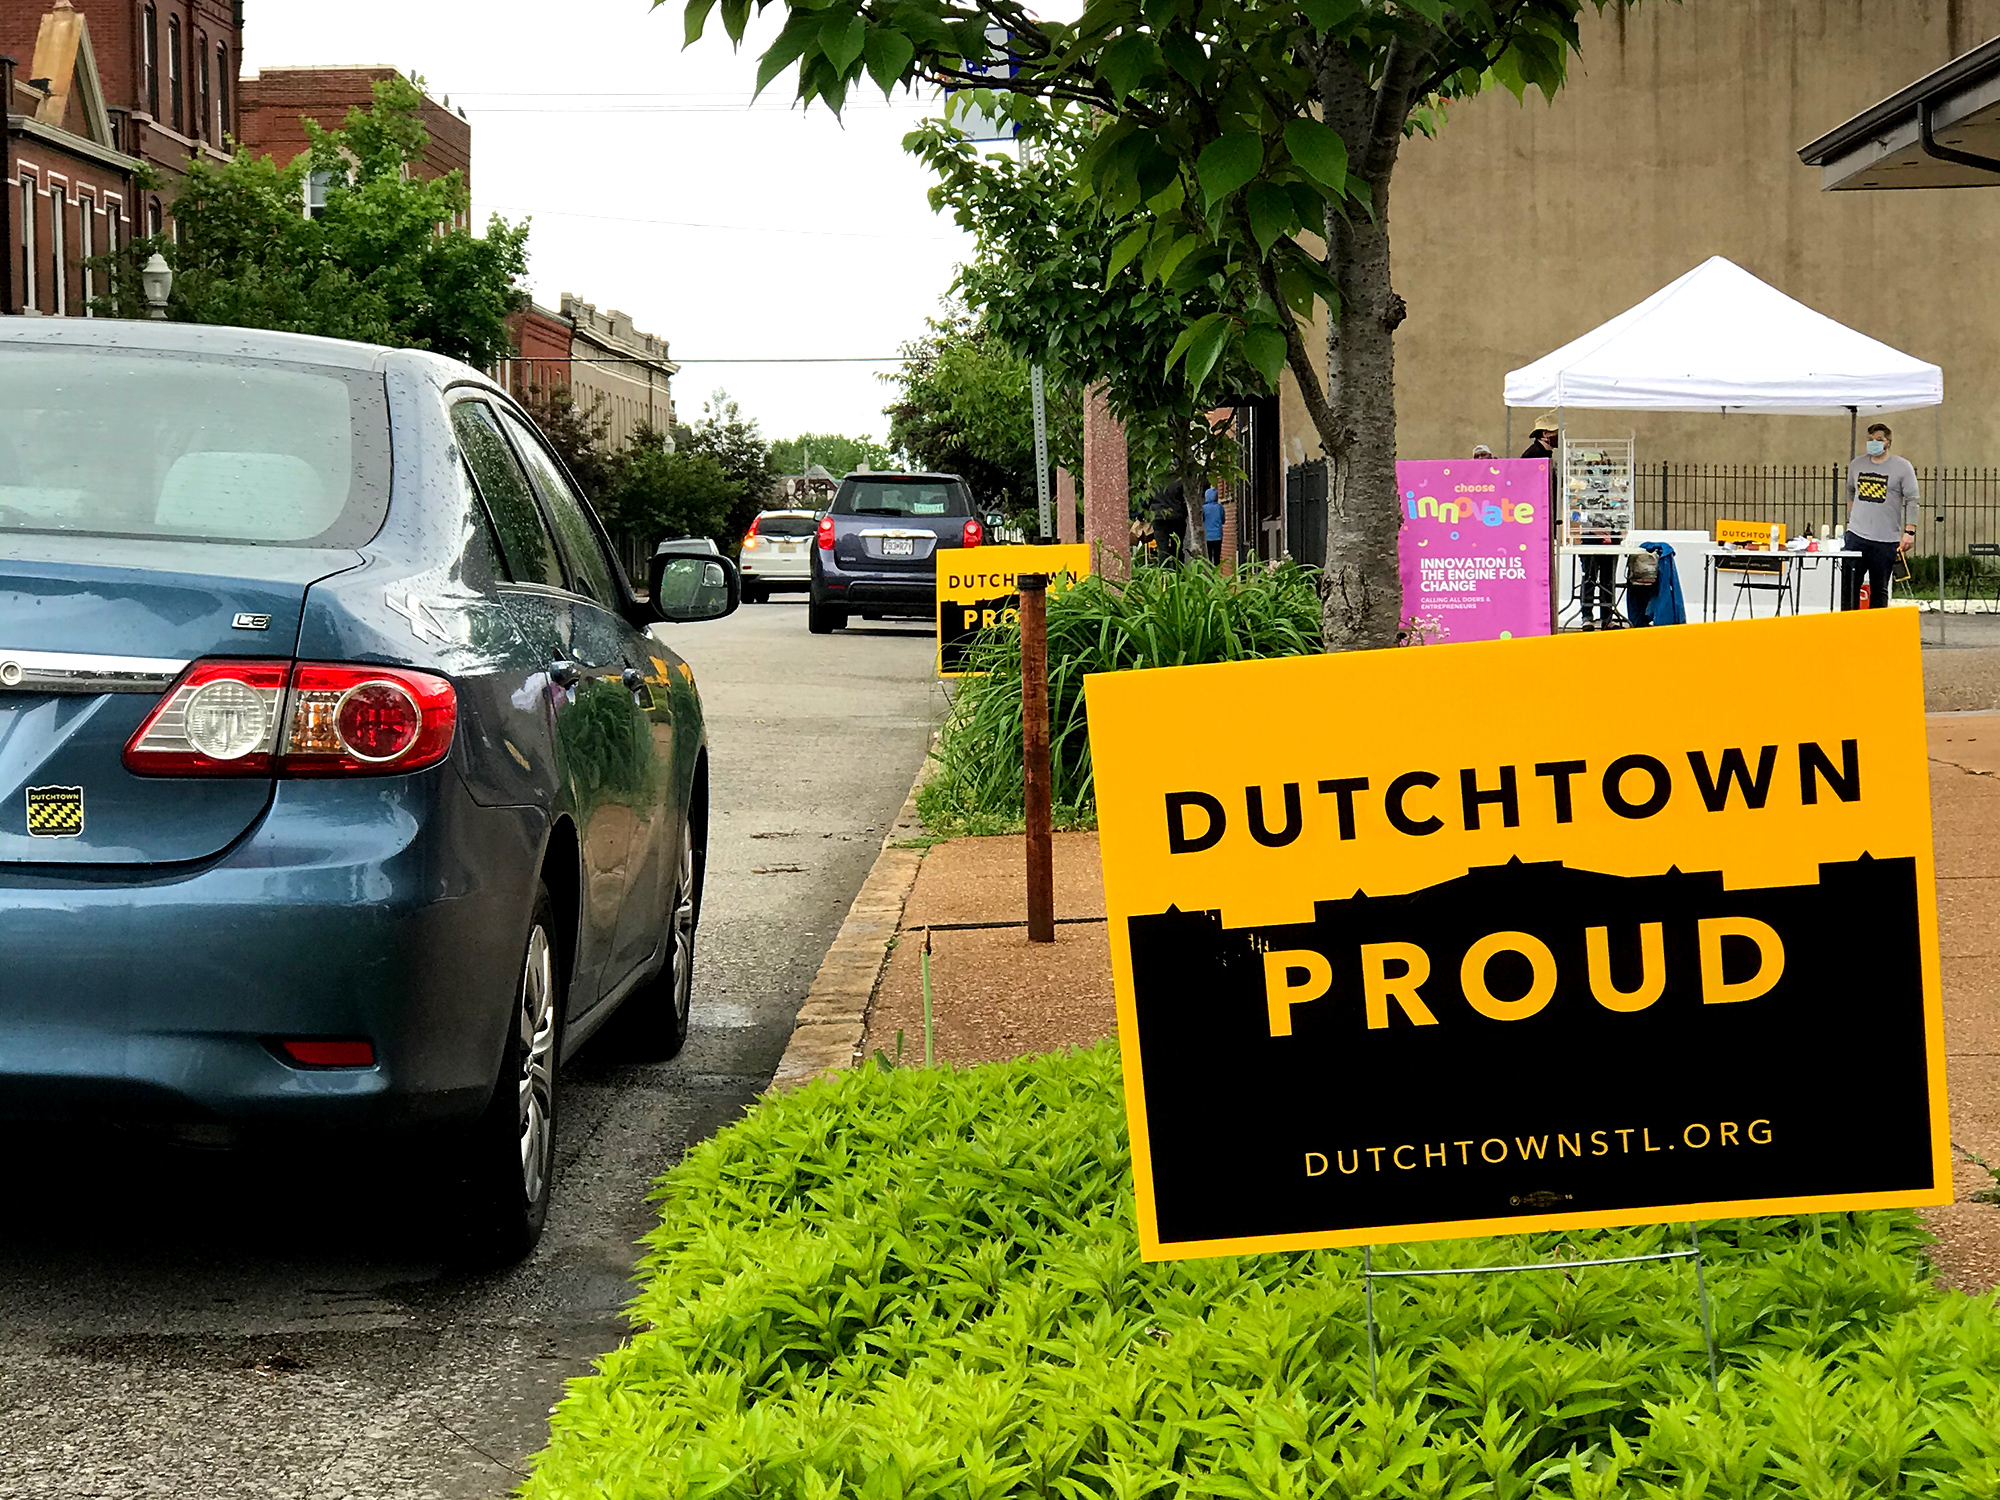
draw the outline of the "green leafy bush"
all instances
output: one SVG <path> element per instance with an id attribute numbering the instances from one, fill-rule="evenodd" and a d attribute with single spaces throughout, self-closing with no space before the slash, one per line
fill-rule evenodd
<path id="1" fill-rule="evenodd" d="M 1125 583 L 1091 577 L 1050 596 L 1047 610 L 1053 799 L 1059 826 L 1090 826 L 1096 817 L 1082 679 L 1094 673 L 1305 654 L 1320 650 L 1320 604 L 1311 572 L 1291 563 L 1241 570 L 1232 580 L 1203 560 L 1172 568 L 1142 567 Z M 968 668 L 986 675 L 963 678 L 935 754 L 938 762 L 918 799 L 925 826 L 938 834 L 995 833 L 1019 828 L 1023 819 L 1020 642 L 1018 627 L 986 632 L 973 650 Z"/>
<path id="2" fill-rule="evenodd" d="M 1314 1252 L 1143 1265 L 1134 1233 L 1116 1051 L 1106 1047 L 967 1070 L 859 1070 L 762 1103 L 743 1121 L 697 1148 L 662 1182 L 631 1342 L 570 1388 L 525 1494 L 537 1500 L 831 1500 L 1191 1497 L 1409 1500 L 1919 1496 L 1963 1500 L 2000 1495 L 2000 1340 L 1992 1304 L 1932 1290 L 1922 1279 L 1920 1227 L 1898 1212 L 1704 1225 L 1709 1286 L 1725 1360 L 1720 1403 L 1709 1388 L 1691 1271 L 1681 1262 L 1378 1284 L 1382 1396 L 1370 1393 L 1357 1252 Z M 1378 1266 L 1460 1265 L 1644 1252 L 1685 1242 L 1680 1231 L 1643 1229 L 1399 1247 L 1381 1252 Z"/>

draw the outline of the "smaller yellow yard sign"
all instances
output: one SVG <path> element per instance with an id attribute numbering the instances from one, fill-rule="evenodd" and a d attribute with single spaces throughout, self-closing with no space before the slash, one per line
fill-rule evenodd
<path id="1" fill-rule="evenodd" d="M 982 631 L 1014 625 L 1018 619 L 1019 594 L 1017 580 L 1022 573 L 1067 574 L 1081 578 L 1091 572 L 1090 548 L 1086 543 L 1042 545 L 1015 545 L 943 550 L 937 554 L 937 623 L 939 674 L 945 678 L 966 675 L 965 661 Z"/>

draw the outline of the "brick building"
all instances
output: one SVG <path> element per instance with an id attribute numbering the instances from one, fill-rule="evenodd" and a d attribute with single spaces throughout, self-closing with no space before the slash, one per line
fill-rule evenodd
<path id="1" fill-rule="evenodd" d="M 104 103 L 113 150 L 150 165 L 169 186 L 132 205 L 133 233 L 169 230 L 172 186 L 194 154 L 219 162 L 227 158 L 226 139 L 236 131 L 243 11 L 242 0 L 37 0 L 0 0 L 0 54 L 15 57 L 19 79 L 32 80 L 31 60 L 46 17 L 73 12 L 87 24 L 97 86 Z M 9 114 L 18 108 L 10 97 Z"/>
<path id="2" fill-rule="evenodd" d="M 21 35 L 20 15 L 12 8 L 0 9 L 5 28 L 0 46 L 0 252 L 0 312 L 89 316 L 91 299 L 105 291 L 89 261 L 126 243 L 146 211 L 135 195 L 140 160 L 125 148 L 143 128 L 115 110 L 89 21 L 66 0 L 57 0 Z"/>
<path id="3" fill-rule="evenodd" d="M 637 330 L 630 315 L 614 309 L 604 312 L 566 292 L 556 313 L 532 303 L 509 318 L 517 355 L 500 363 L 494 378 L 522 398 L 535 388 L 569 387 L 581 411 L 594 412 L 606 421 L 606 443 L 614 449 L 623 447 L 643 426 L 670 436 L 677 419 L 669 383 L 680 367 L 670 360 L 667 339 Z"/>
<path id="4" fill-rule="evenodd" d="M 327 130 L 340 127 L 352 109 L 371 105 L 375 84 L 398 76 L 398 69 L 387 65 L 267 67 L 241 81 L 241 142 L 256 155 L 268 155 L 281 165 L 290 163 L 310 146 L 303 121 L 310 118 Z M 419 117 L 430 138 L 423 155 L 413 168 L 426 181 L 458 170 L 471 188 L 472 134 L 468 120 L 445 101 L 425 91 Z"/>
<path id="5" fill-rule="evenodd" d="M 501 362 L 493 372 L 497 381 L 518 399 L 526 400 L 535 392 L 572 388 L 573 325 L 563 316 L 531 302 L 506 319 L 517 355 Z"/>

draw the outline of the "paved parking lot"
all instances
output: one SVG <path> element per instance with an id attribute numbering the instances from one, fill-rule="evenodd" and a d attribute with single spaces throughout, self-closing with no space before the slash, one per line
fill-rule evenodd
<path id="1" fill-rule="evenodd" d="M 431 1219 L 420 1183 L 384 1171 L 380 1157 L 345 1151 L 208 1152 L 131 1135 L 17 1130 L 0 1249 L 0 1497 L 448 1497 L 481 1500 L 511 1489 L 565 1381 L 618 1339 L 650 1181 L 688 1146 L 736 1117 L 769 1079 L 815 969 L 906 794 L 944 700 L 932 677 L 929 627 L 898 621 L 812 638 L 802 600 L 752 607 L 717 625 L 678 628 L 671 638 L 693 664 L 710 721 L 715 803 L 691 1042 L 673 1063 L 639 1067 L 588 1047 L 566 1073 L 558 1188 L 547 1234 L 531 1261 L 505 1274 L 466 1278 L 430 1258 Z M 48 1004 L 62 1004 L 62 975 L 47 975 Z"/>

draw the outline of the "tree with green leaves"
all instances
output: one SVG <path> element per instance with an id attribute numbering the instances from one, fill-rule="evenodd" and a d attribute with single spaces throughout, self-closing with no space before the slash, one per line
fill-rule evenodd
<path id="1" fill-rule="evenodd" d="M 958 474 L 966 480 L 981 507 L 1018 519 L 1033 515 L 1037 503 L 1030 364 L 986 325 L 960 308 L 947 308 L 941 317 L 928 320 L 926 334 L 902 345 L 902 367 L 883 378 L 897 388 L 889 408 L 891 445 L 919 469 Z M 1051 464 L 1076 466 L 1080 446 L 1080 424 L 1075 396 L 1058 391 L 1048 395 Z"/>
<path id="2" fill-rule="evenodd" d="M 1021 0 L 685 0 L 685 39 L 697 41 L 717 8 L 730 39 L 740 42 L 751 13 L 781 7 L 786 22 L 759 63 L 759 90 L 795 65 L 798 98 L 839 111 L 864 75 L 887 93 L 900 84 L 947 85 L 1004 108 L 1026 95 L 1108 116 L 1079 169 L 1106 215 L 1146 214 L 1121 241 L 1108 276 L 1133 273 L 1155 282 L 1249 274 L 1260 295 L 1248 306 L 1207 311 L 1183 328 L 1169 363 L 1186 366 L 1197 389 L 1232 350 L 1273 382 L 1289 366 L 1330 462 L 1324 640 L 1330 649 L 1392 645 L 1402 614 L 1396 556 L 1394 334 L 1407 312 L 1390 276 L 1390 187 L 1405 136 L 1438 128 L 1449 103 L 1500 84 L 1519 96 L 1532 86 L 1553 97 L 1579 44 L 1578 15 L 1610 0 L 1087 0 L 1074 24 L 1038 20 Z M 1329 327 L 1324 349 L 1313 348 L 1313 318 L 1324 307 Z"/>
<path id="3" fill-rule="evenodd" d="M 610 420 L 602 393 L 593 393 L 588 401 L 580 401 L 571 386 L 552 382 L 531 384 L 521 398 L 523 405 L 589 499 L 596 503 L 606 491 L 614 458 L 609 442 Z"/>
<path id="4" fill-rule="evenodd" d="M 1198 376 L 1173 357 L 1185 328 L 1212 312 L 1243 309 L 1256 295 L 1247 278 L 1210 275 L 1160 281 L 1109 273 L 1120 246 L 1143 221 L 1142 214 L 1105 215 L 1077 180 L 1079 159 L 1091 148 L 1102 121 L 1072 112 L 1060 114 L 1038 107 L 1021 122 L 1033 144 L 1026 160 L 984 152 L 950 123 L 932 122 L 906 136 L 904 145 L 940 178 L 930 199 L 976 237 L 978 254 L 959 270 L 954 290 L 981 314 L 981 324 L 1013 352 L 1046 366 L 1061 385 L 1078 390 L 1102 384 L 1111 410 L 1126 427 L 1134 486 L 1147 490 L 1171 486 L 1183 498 L 1183 515 L 1174 530 L 1198 540 L 1205 478 L 1234 468 L 1234 447 L 1208 410 L 1222 395 L 1261 393 L 1266 377 L 1226 349 Z"/>
<path id="5" fill-rule="evenodd" d="M 596 506 L 608 526 L 621 536 L 638 541 L 637 555 L 649 555 L 660 540 L 683 537 L 709 537 L 728 547 L 747 529 L 748 519 L 737 525 L 741 486 L 712 455 L 670 447 L 664 434 L 642 426 L 625 446 L 609 458 L 603 490 Z"/>
<path id="6" fill-rule="evenodd" d="M 481 237 L 456 227 L 470 207 L 462 172 L 425 180 L 409 172 L 426 147 L 419 86 L 400 76 L 375 83 L 372 107 L 352 110 L 337 130 L 307 121 L 310 149 L 286 166 L 240 149 L 226 164 L 193 159 L 173 206 L 179 243 L 160 237 L 137 240 L 123 253 L 104 311 L 139 316 L 137 270 L 156 248 L 176 271 L 168 315 L 175 320 L 283 330 L 428 349 L 483 366 L 513 351 L 505 319 L 522 302 L 518 284 L 526 271 L 527 222 L 510 225 L 495 215 Z M 316 174 L 325 186 L 325 207 L 310 218 L 306 212 L 307 184 Z"/>
<path id="7" fill-rule="evenodd" d="M 744 418 L 736 401 L 718 388 L 704 404 L 700 421 L 675 428 L 675 447 L 679 452 L 712 460 L 729 481 L 732 494 L 721 531 L 707 533 L 727 547 L 740 539 L 771 497 L 778 471 L 773 465 L 770 442 L 763 438 L 755 418 Z"/>
<path id="8" fill-rule="evenodd" d="M 774 443 L 771 450 L 773 466 L 779 474 L 800 475 L 811 465 L 818 465 L 837 478 L 856 469 L 882 470 L 891 467 L 893 456 L 889 447 L 871 437 L 852 437 L 836 434 L 808 433 L 792 439 Z"/>

